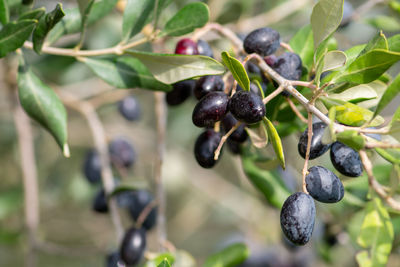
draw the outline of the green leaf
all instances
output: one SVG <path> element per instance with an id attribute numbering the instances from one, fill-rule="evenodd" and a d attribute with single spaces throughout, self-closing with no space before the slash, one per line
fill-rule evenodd
<path id="1" fill-rule="evenodd" d="M 147 22 L 148 17 L 152 12 L 154 10 L 155 0 L 128 0 L 124 11 L 123 20 L 123 27 L 122 29 L 123 41 L 127 41 L 127 40 L 135 35 L 140 32 Z"/>
<path id="2" fill-rule="evenodd" d="M 161 264 L 166 260 L 168 263 L 169 264 L 173 264 L 175 260 L 175 256 L 170 253 L 162 253 L 158 255 L 155 258 L 150 260 L 145 263 L 144 267 L 157 267 Z M 165 265 L 168 266 L 170 265 Z M 161 265 L 162 266 L 164 265 Z"/>
<path id="3" fill-rule="evenodd" d="M 25 19 L 29 19 L 38 20 L 45 14 L 46 10 L 44 7 L 42 7 L 37 9 L 31 10 L 30 10 L 24 13 L 20 16 L 19 16 L 18 20 L 20 21 Z"/>
<path id="4" fill-rule="evenodd" d="M 224 64 L 231 72 L 234 78 L 242 88 L 246 91 L 250 91 L 250 81 L 246 71 L 244 67 L 240 61 L 235 58 L 230 56 L 228 52 L 222 52 L 221 56 Z"/>
<path id="5" fill-rule="evenodd" d="M 78 7 L 80 7 L 81 21 L 81 41 L 83 37 L 82 36 L 84 35 L 86 27 L 87 27 L 89 16 L 90 13 L 94 4 L 95 0 L 79 0 L 77 1 L 81 1 L 85 4 L 82 5 L 82 11 L 81 9 L 81 5 Z"/>
<path id="6" fill-rule="evenodd" d="M 389 7 L 400 14 L 400 3 L 398 1 L 394 0 L 393 0 L 389 2 Z"/>
<path id="7" fill-rule="evenodd" d="M 62 35 L 76 33 L 81 31 L 82 21 L 80 13 L 79 8 L 71 8 L 65 10 L 65 15 L 63 19 L 52 29 L 47 38 L 47 43 L 52 43 L 59 39 Z M 90 25 L 97 21 L 105 16 L 113 10 L 115 5 L 119 0 L 101 0 L 94 3 L 88 18 L 87 24 Z"/>
<path id="8" fill-rule="evenodd" d="M 347 66 L 345 70 L 340 72 L 332 81 L 337 83 L 340 82 L 348 82 L 361 84 L 371 82 L 377 79 L 388 69 L 400 59 L 400 53 L 392 52 L 386 50 L 380 49 L 376 49 L 368 52 L 355 59 L 351 64 Z"/>
<path id="9" fill-rule="evenodd" d="M 385 35 L 384 35 L 382 31 L 380 31 L 377 35 L 368 42 L 358 56 L 358 57 L 365 54 L 366 53 L 375 49 L 379 49 L 388 50 L 388 41 Z"/>
<path id="10" fill-rule="evenodd" d="M 400 91 L 400 73 L 393 81 L 385 91 L 378 104 L 373 117 L 374 117 L 382 111 L 399 93 Z"/>
<path id="11" fill-rule="evenodd" d="M 125 51 L 125 53 L 137 58 L 145 65 L 154 76 L 155 78 L 164 83 L 168 84 L 172 84 L 182 80 L 184 80 L 195 77 L 207 75 L 222 75 L 225 71 L 225 67 L 217 61 L 209 57 L 203 56 L 168 54 L 163 54 L 134 51 Z"/>
<path id="12" fill-rule="evenodd" d="M 346 130 L 337 134 L 336 135 L 336 139 L 341 142 L 350 147 L 358 151 L 359 150 L 365 147 L 365 138 L 358 134 L 359 133 L 355 130 Z"/>
<path id="13" fill-rule="evenodd" d="M 371 18 L 366 19 L 366 23 L 380 30 L 384 30 L 386 32 L 396 32 L 400 30 L 400 24 L 398 20 L 391 16 L 379 15 L 380 16 L 375 16 Z"/>
<path id="14" fill-rule="evenodd" d="M 375 148 L 376 152 L 383 158 L 389 162 L 395 164 L 400 164 L 400 149 L 389 149 Z"/>
<path id="15" fill-rule="evenodd" d="M 201 2 L 194 2 L 186 5 L 180 10 L 167 22 L 163 31 L 160 35 L 179 36 L 190 33 L 196 29 L 204 26 L 208 22 L 209 18 L 209 10 L 207 5 Z"/>
<path id="16" fill-rule="evenodd" d="M 315 80 L 316 83 L 319 87 L 320 81 L 320 77 L 323 72 L 329 71 L 340 68 L 341 67 L 345 65 L 347 59 L 345 54 L 341 51 L 335 50 L 331 51 L 329 51 L 325 53 L 319 61 L 318 61 L 316 69 Z"/>
<path id="17" fill-rule="evenodd" d="M 298 54 L 301 57 L 303 65 L 304 66 L 308 69 L 312 69 L 311 68 L 314 62 L 314 42 L 313 35 L 311 27 L 311 25 L 306 25 L 298 31 L 292 39 L 291 39 L 289 43 L 294 52 Z"/>
<path id="18" fill-rule="evenodd" d="M 92 69 L 95 74 L 108 83 L 118 88 L 140 88 L 159 91 L 167 91 L 171 90 L 171 86 L 160 82 L 154 78 L 154 77 L 142 62 L 135 58 L 123 56 L 115 56 L 101 59 L 97 58 L 85 58 L 81 60 L 91 69 Z"/>
<path id="19" fill-rule="evenodd" d="M 32 40 L 33 42 L 33 47 L 35 51 L 36 51 L 39 55 L 42 48 L 45 39 L 50 30 L 63 18 L 65 14 L 62 8 L 61 4 L 57 4 L 56 8 L 52 11 L 40 19 L 38 24 L 34 31 Z"/>
<path id="20" fill-rule="evenodd" d="M 209 257 L 207 259 L 203 266 L 204 267 L 233 267 L 239 265 L 246 260 L 250 253 L 250 252 L 246 245 L 241 243 L 237 243 L 227 247 L 221 251 L 212 255 Z"/>
<path id="21" fill-rule="evenodd" d="M 268 133 L 266 128 L 264 124 L 260 123 L 259 124 L 251 125 L 250 124 L 247 128 L 246 126 L 245 129 L 247 133 L 248 134 L 252 144 L 257 148 L 262 148 L 268 145 Z"/>
<path id="22" fill-rule="evenodd" d="M 311 19 L 311 24 L 313 32 L 314 40 L 314 49 L 317 49 L 321 43 L 329 37 L 338 27 L 341 21 L 343 12 L 343 0 L 320 0 L 314 7 L 312 12 Z"/>
<path id="23" fill-rule="evenodd" d="M 156 267 L 171 267 L 171 265 L 170 265 L 168 260 L 166 258 Z"/>
<path id="24" fill-rule="evenodd" d="M 396 34 L 398 35 L 395 35 L 391 37 L 387 40 L 388 42 L 388 46 L 390 51 L 399 52 L 400 52 L 400 34 Z"/>
<path id="25" fill-rule="evenodd" d="M 386 266 L 391 250 L 394 237 L 394 233 L 393 226 L 388 213 L 382 202 L 379 198 L 375 197 L 366 205 L 366 214 L 362 224 L 360 233 L 357 239 L 357 243 L 362 247 L 370 251 L 363 251 L 357 254 L 356 258 L 360 266 L 368 266 L 375 267 Z"/>
<path id="26" fill-rule="evenodd" d="M 283 169 L 285 169 L 285 161 L 283 149 L 281 140 L 279 135 L 277 131 L 271 121 L 265 117 L 264 116 L 263 121 L 266 126 L 267 132 L 272 144 L 276 155 L 279 160 L 280 164 Z"/>
<path id="27" fill-rule="evenodd" d="M 8 4 L 6 0 L 0 0 L 0 23 L 3 25 L 7 24 L 9 21 L 9 9 Z"/>
<path id="28" fill-rule="evenodd" d="M 86 11 L 88 7 L 91 3 L 92 2 L 94 1 L 92 0 L 77 0 L 78 4 L 79 11 L 81 15 L 81 17 L 84 17 L 86 13 Z"/>
<path id="29" fill-rule="evenodd" d="M 14 51 L 22 46 L 23 46 L 24 42 L 28 39 L 34 28 L 37 22 L 36 20 L 23 20 L 15 22 L 11 22 L 7 24 L 1 29 L 0 34 L 0 58 L 5 56 L 10 52 Z"/>
<path id="30" fill-rule="evenodd" d="M 385 122 L 383 118 L 379 116 L 376 117 L 370 122 L 373 116 L 373 112 L 369 110 L 356 105 L 351 103 L 336 99 L 322 97 L 318 99 L 320 99 L 328 109 L 334 106 L 336 111 L 336 120 L 341 123 L 352 126 L 361 126 L 368 122 L 370 127 L 378 126 Z"/>
<path id="31" fill-rule="evenodd" d="M 65 157 L 69 157 L 69 148 L 67 144 L 67 114 L 64 106 L 53 90 L 45 84 L 32 72 L 28 66 L 21 63 L 18 72 L 18 89 L 20 102 L 23 108 L 29 116 L 40 124 L 52 134 L 63 151 Z"/>
<path id="32" fill-rule="evenodd" d="M 247 156 L 242 155 L 242 163 L 244 172 L 253 185 L 262 193 L 270 204 L 278 208 L 281 208 L 285 200 L 289 197 L 290 193 L 286 187 L 283 183 L 281 178 L 269 171 L 264 170 L 258 167 L 252 158 Z"/>
<path id="33" fill-rule="evenodd" d="M 329 98 L 337 99 L 354 103 L 362 102 L 363 101 L 377 98 L 378 96 L 377 92 L 369 85 L 367 84 L 360 84 L 362 85 L 355 86 L 348 89 L 340 93 L 336 94 L 329 94 Z"/>

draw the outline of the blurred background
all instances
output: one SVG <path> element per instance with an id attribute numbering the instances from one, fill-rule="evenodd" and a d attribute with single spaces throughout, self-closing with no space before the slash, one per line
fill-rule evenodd
<path id="1" fill-rule="evenodd" d="M 252 253 L 251 261 L 261 261 L 260 265 L 245 265 L 250 266 L 357 266 L 354 257 L 358 249 L 351 227 L 360 225 L 362 217 L 354 206 L 332 205 L 317 205 L 318 215 L 312 242 L 303 247 L 294 248 L 284 242 L 279 223 L 279 210 L 270 206 L 244 175 L 239 157 L 231 154 L 226 148 L 219 163 L 211 170 L 203 169 L 196 163 L 193 153 L 194 142 L 202 130 L 192 125 L 191 116 L 196 100 L 192 98 L 181 106 L 168 108 L 168 124 L 165 157 L 162 172 L 167 198 L 166 212 L 168 240 L 178 249 L 186 251 L 200 264 L 210 254 L 236 241 L 246 242 Z M 51 135 L 33 122 L 34 142 L 39 184 L 40 220 L 38 235 L 48 245 L 36 251 L 36 266 L 105 266 L 105 256 L 119 247 L 115 242 L 114 231 L 109 215 L 93 212 L 92 204 L 99 187 L 89 184 L 83 175 L 83 166 L 87 152 L 93 148 L 93 139 L 85 119 L 78 113 L 68 108 L 68 123 L 71 158 L 64 158 Z M 39 56 L 30 51 L 26 51 L 27 57 L 41 79 L 53 88 L 67 91 L 82 99 L 96 98 L 99 104 L 97 110 L 109 140 L 124 136 L 132 143 L 137 155 L 135 165 L 125 173 L 117 175 L 123 184 L 138 185 L 154 192 L 154 159 L 157 152 L 153 92 L 141 90 L 117 90 L 99 79 L 83 64 L 72 58 L 45 55 Z M 27 237 L 24 224 L 24 200 L 18 143 L 13 114 L 13 97 L 4 81 L 12 76 L 5 59 L 0 62 L 0 266 L 26 266 Z M 314 0 L 210 0 L 205 2 L 210 6 L 211 20 L 228 26 L 239 34 L 267 25 L 279 31 L 284 41 L 288 41 L 303 26 L 308 24 Z M 400 14 L 393 11 L 385 4 L 378 4 L 362 13 L 335 34 L 339 49 L 344 50 L 356 44 L 366 43 L 381 27 L 388 37 L 400 31 Z M 94 49 L 110 47 L 118 43 L 121 37 L 122 12 L 116 7 L 110 14 L 93 25 L 88 30 L 84 49 Z M 275 170 L 276 174 L 281 176 L 291 191 L 299 190 L 303 160 L 297 153 L 297 144 L 301 131 L 283 139 L 288 167 L 286 171 Z M 124 119 L 118 111 L 118 101 L 128 94 L 138 98 L 141 108 L 141 118 L 133 123 Z M 213 46 L 215 56 L 229 49 L 229 42 L 211 34 L 204 37 Z M 174 0 L 162 14 L 160 26 L 185 4 L 192 1 Z M 62 1 L 35 1 L 35 7 L 45 6 L 49 11 L 59 2 L 66 8 L 76 7 L 76 1 Z M 399 240 L 396 236 L 388 266 L 400 266 Z M 57 46 L 74 46 L 80 35 L 70 35 L 57 42 Z M 157 251 L 156 230 L 150 230 L 148 234 L 148 251 Z M 320 158 L 313 161 L 312 165 L 332 166 L 327 153 Z M 173 53 L 178 38 L 167 40 L 164 52 Z M 128 214 L 121 209 L 124 227 L 128 228 L 133 224 Z M 383 176 L 390 170 L 390 165 L 377 159 Z M 399 102 L 395 100 L 395 105 L 386 109 L 382 115 L 390 116 Z M 348 1 L 356 10 L 367 1 Z M 389 70 L 393 75 L 399 72 L 399 65 Z M 148 45 L 144 45 L 139 49 L 148 50 Z"/>

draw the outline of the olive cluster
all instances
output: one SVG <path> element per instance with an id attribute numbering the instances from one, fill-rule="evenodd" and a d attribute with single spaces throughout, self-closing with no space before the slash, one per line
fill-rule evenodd
<path id="1" fill-rule="evenodd" d="M 308 194 L 301 192 L 297 192 L 291 195 L 284 203 L 282 208 L 280 217 L 282 230 L 287 238 L 296 245 L 303 245 L 307 243 L 311 237 L 314 225 L 316 212 L 314 200 L 324 203 L 335 203 L 340 201 L 344 195 L 344 188 L 342 182 L 333 172 L 322 166 L 313 166 L 308 169 L 308 173 L 305 178 L 306 187 Z M 331 144 L 324 144 L 322 138 L 327 127 L 323 122 L 317 122 L 312 124 L 312 134 L 309 158 L 311 160 L 319 157 L 330 149 L 330 158 L 333 165 L 338 172 L 346 176 L 353 177 L 357 177 L 361 175 L 363 171 L 362 163 L 358 152 L 346 145 L 338 141 Z M 305 159 L 306 154 L 308 139 L 308 129 L 306 129 L 300 137 L 298 145 L 299 154 Z"/>

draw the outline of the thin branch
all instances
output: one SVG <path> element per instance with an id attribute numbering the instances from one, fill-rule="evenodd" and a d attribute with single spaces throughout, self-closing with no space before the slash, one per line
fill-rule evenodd
<path id="1" fill-rule="evenodd" d="M 153 208 L 157 206 L 157 202 L 154 200 L 145 206 L 145 207 L 141 212 L 138 217 L 137 221 L 136 222 L 136 228 L 141 228 L 142 226 L 142 225 L 152 210 Z"/>
<path id="2" fill-rule="evenodd" d="M 263 103 L 266 104 L 271 100 L 281 93 L 282 92 L 283 92 L 285 88 L 283 86 L 279 86 L 278 88 L 266 97 L 263 99 Z"/>
<path id="3" fill-rule="evenodd" d="M 101 175 L 104 188 L 106 195 L 110 194 L 113 190 L 115 186 L 112 172 L 110 164 L 110 158 L 108 150 L 105 131 L 94 107 L 89 102 L 80 100 L 65 91 L 59 91 L 62 100 L 65 104 L 81 113 L 86 119 L 93 136 L 96 149 L 99 154 L 101 165 Z M 109 203 L 110 215 L 114 226 L 118 244 L 122 239 L 124 231 L 115 198 L 110 198 Z"/>
<path id="4" fill-rule="evenodd" d="M 397 211 L 400 211 L 400 202 L 399 202 L 389 195 L 386 192 L 384 188 L 374 177 L 372 164 L 365 150 L 360 150 L 359 153 L 362 162 L 365 170 L 367 172 L 369 185 L 370 185 L 373 190 L 383 199 L 384 199 L 389 206 L 393 209 Z"/>
<path id="5" fill-rule="evenodd" d="M 294 51 L 289 44 L 284 42 L 280 42 L 280 46 L 285 49 L 288 50 L 288 51 L 293 53 Z"/>
<path id="6" fill-rule="evenodd" d="M 164 251 L 164 247 L 163 245 L 167 239 L 166 220 L 166 198 L 164 189 L 164 185 L 162 179 L 162 167 L 164 155 L 165 147 L 165 142 L 167 114 L 167 110 L 165 102 L 165 94 L 162 92 L 154 92 L 155 102 L 155 110 L 157 130 L 157 153 L 155 159 L 155 165 L 154 178 L 156 189 L 156 200 L 158 204 L 157 229 L 158 234 L 157 234 L 160 250 L 160 251 Z"/>
<path id="7" fill-rule="evenodd" d="M 286 100 L 294 113 L 296 114 L 299 119 L 305 123 L 308 123 L 308 121 L 300 112 L 297 108 L 295 104 L 293 102 L 288 96 L 286 99 Z"/>
<path id="8" fill-rule="evenodd" d="M 311 145 L 313 133 L 312 124 L 312 113 L 309 112 L 308 115 L 308 128 L 307 139 L 308 137 L 307 144 L 306 154 L 305 158 L 304 165 L 302 173 L 302 185 L 303 191 L 304 193 L 308 193 L 306 186 L 306 181 L 305 183 L 306 176 L 308 172 L 308 161 L 309 161 Z"/>
<path id="9" fill-rule="evenodd" d="M 370 148 L 368 149 L 375 148 L 393 149 L 398 149 L 400 148 L 400 144 L 399 143 L 395 144 L 382 142 L 368 142 L 370 143 L 366 143 L 365 148 Z"/>
<path id="10" fill-rule="evenodd" d="M 222 137 L 217 148 L 214 153 L 214 160 L 218 160 L 221 150 L 223 146 L 223 145 L 229 137 L 241 124 L 241 122 L 237 122 L 227 133 L 223 136 Z"/>
<path id="11" fill-rule="evenodd" d="M 307 87 L 314 90 L 317 89 L 317 85 L 316 87 L 313 83 L 312 85 L 312 82 L 298 81 L 291 81 L 292 86 L 298 86 Z"/>

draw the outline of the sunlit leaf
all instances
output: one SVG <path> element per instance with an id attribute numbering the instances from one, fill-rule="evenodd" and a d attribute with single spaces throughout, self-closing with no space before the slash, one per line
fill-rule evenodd
<path id="1" fill-rule="evenodd" d="M 276 155 L 279 160 L 280 164 L 283 169 L 285 169 L 285 160 L 282 143 L 281 139 L 277 131 L 271 121 L 265 117 L 264 116 L 263 121 L 266 126 L 269 138 L 270 139 L 274 149 Z"/>
<path id="2" fill-rule="evenodd" d="M 375 116 L 381 112 L 400 92 L 400 73 L 393 81 L 385 91 L 376 108 L 374 115 Z"/>

